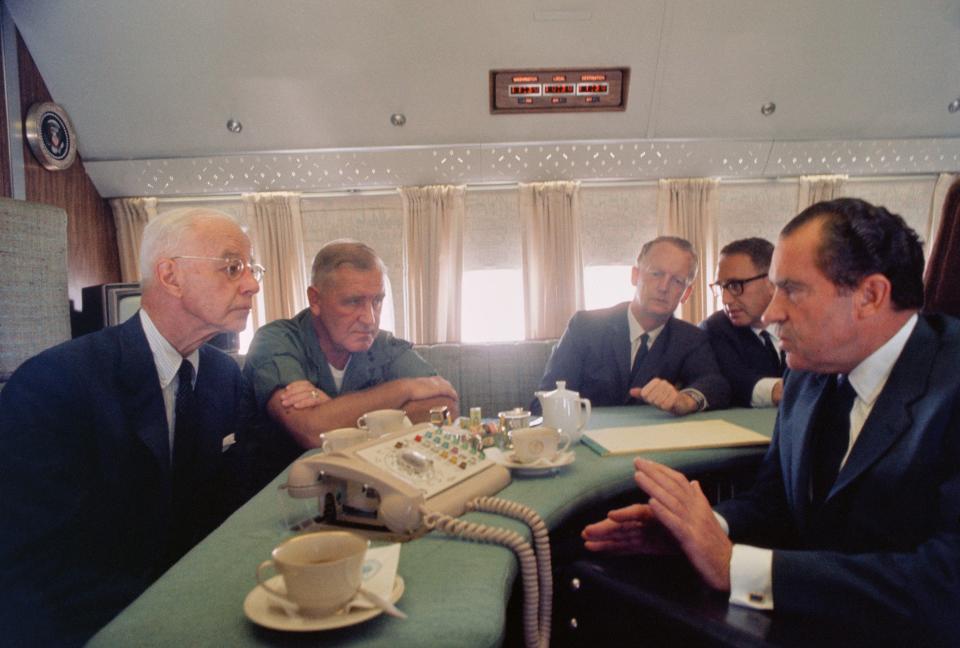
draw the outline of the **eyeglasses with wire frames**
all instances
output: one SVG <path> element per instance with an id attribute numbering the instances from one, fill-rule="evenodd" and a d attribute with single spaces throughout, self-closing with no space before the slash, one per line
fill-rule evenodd
<path id="1" fill-rule="evenodd" d="M 736 297 L 743 294 L 746 284 L 759 279 L 767 277 L 768 273 L 764 273 L 745 279 L 732 279 L 721 282 L 716 282 L 709 285 L 715 297 L 721 298 L 723 290 L 729 291 L 732 296 Z"/>
<path id="2" fill-rule="evenodd" d="M 267 270 L 261 265 L 256 263 L 249 263 L 240 258 L 232 257 L 215 257 L 182 255 L 169 257 L 174 260 L 179 259 L 205 260 L 222 262 L 226 265 L 221 268 L 227 275 L 230 280 L 238 280 L 242 275 L 245 269 L 249 269 L 252 276 L 259 283 Z"/>

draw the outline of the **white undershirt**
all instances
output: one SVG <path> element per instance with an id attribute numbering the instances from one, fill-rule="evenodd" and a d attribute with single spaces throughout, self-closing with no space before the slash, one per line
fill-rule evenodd
<path id="1" fill-rule="evenodd" d="M 349 366 L 350 359 L 349 357 L 343 369 L 339 369 L 328 363 L 338 394 L 341 391 L 344 377 L 348 366 Z"/>
<path id="2" fill-rule="evenodd" d="M 179 384 L 178 371 L 184 358 L 180 354 L 160 333 L 144 309 L 139 311 L 143 329 L 154 360 L 163 397 L 168 429 L 168 440 L 171 462 L 173 453 L 175 422 L 175 403 L 176 395 Z M 194 386 L 198 375 L 199 361 L 199 350 L 194 350 L 186 359 L 194 366 Z"/>
<path id="3" fill-rule="evenodd" d="M 863 426 L 916 325 L 918 318 L 914 313 L 894 336 L 854 368 L 848 375 L 848 379 L 857 394 L 850 415 L 850 441 L 841 465 L 845 464 L 851 450 L 859 436 Z M 730 565 L 731 592 L 730 603 L 761 609 L 772 610 L 774 605 L 772 591 L 772 550 L 748 545 L 734 544 Z M 730 529 L 722 516 L 716 515 L 726 533 Z"/>

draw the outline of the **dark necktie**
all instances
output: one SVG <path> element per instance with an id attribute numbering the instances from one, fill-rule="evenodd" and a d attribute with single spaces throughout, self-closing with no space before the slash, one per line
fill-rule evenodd
<path id="1" fill-rule="evenodd" d="M 820 406 L 815 433 L 816 439 L 812 470 L 812 502 L 817 505 L 823 502 L 836 479 L 843 457 L 848 449 L 850 436 L 849 432 L 850 414 L 856 394 L 847 377 L 835 375 L 831 377 Z"/>
<path id="2" fill-rule="evenodd" d="M 194 372 L 193 367 L 187 360 L 183 360 L 178 373 L 179 379 L 175 401 L 175 415 L 173 449 L 171 465 L 171 506 L 167 545 L 164 556 L 157 567 L 162 570 L 180 558 L 194 542 L 193 520 L 197 507 L 195 482 L 197 472 L 196 463 L 198 431 L 199 427 L 198 410 L 192 382 Z"/>
<path id="3" fill-rule="evenodd" d="M 640 338 L 641 344 L 634 359 L 631 371 L 631 378 L 630 383 L 632 387 L 639 372 L 639 369 L 648 351 L 648 346 L 649 334 L 643 333 Z"/>
<path id="4" fill-rule="evenodd" d="M 189 497 L 190 483 L 196 451 L 197 429 L 197 411 L 193 386 L 194 369 L 189 361 L 183 360 L 178 372 L 179 381 L 175 403 L 175 421 L 172 464 L 172 480 L 175 506 L 182 503 L 185 496 Z"/>
<path id="5" fill-rule="evenodd" d="M 760 332 L 760 335 L 763 340 L 763 344 L 775 367 L 776 366 L 778 371 L 781 372 L 783 368 L 781 355 L 776 348 L 769 333 L 765 330 Z"/>

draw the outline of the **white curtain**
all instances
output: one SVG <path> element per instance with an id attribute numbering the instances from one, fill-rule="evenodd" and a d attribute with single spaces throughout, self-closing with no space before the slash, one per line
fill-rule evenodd
<path id="1" fill-rule="evenodd" d="M 707 178 L 686 179 L 660 179 L 657 199 L 658 235 L 678 236 L 689 241 L 699 256 L 699 270 L 693 284 L 693 290 L 688 300 L 681 307 L 681 318 L 696 325 L 710 313 L 710 294 L 708 286 L 717 262 L 717 236 L 713 213 L 713 197 L 719 180 Z"/>
<path id="2" fill-rule="evenodd" d="M 953 183 L 960 177 L 958 174 L 951 174 L 943 173 L 938 176 L 931 198 L 924 251 L 925 262 L 929 263 L 934 243 L 938 233 L 942 216 L 944 202 L 948 191 Z"/>
<path id="3" fill-rule="evenodd" d="M 138 197 L 134 198 L 116 198 L 109 201 L 113 214 L 116 230 L 120 264 L 121 278 L 122 282 L 136 282 L 140 281 L 139 255 L 143 232 L 147 223 L 157 215 L 157 199 L 153 197 Z"/>
<path id="4" fill-rule="evenodd" d="M 403 231 L 405 280 L 405 331 L 411 342 L 422 344 L 459 341 L 461 332 L 461 291 L 463 260 L 463 225 L 465 213 L 465 186 L 446 186 L 404 187 L 399 188 L 403 204 Z"/>
<path id="5" fill-rule="evenodd" d="M 580 239 L 580 223 L 579 182 L 550 182 L 519 185 L 518 205 L 521 222 L 522 266 L 524 288 L 525 318 L 525 335 L 527 339 L 546 339 L 558 337 L 562 334 L 570 317 L 584 305 L 583 286 L 583 268 Z"/>
<path id="6" fill-rule="evenodd" d="M 797 213 L 818 202 L 830 200 L 843 196 L 847 175 L 820 175 L 818 176 L 802 176 L 799 180 L 798 192 Z"/>
<path id="7" fill-rule="evenodd" d="M 303 229 L 300 208 L 300 197 L 298 193 L 279 192 L 273 193 L 242 194 L 242 201 L 246 222 L 250 224 L 256 260 L 266 268 L 261 289 L 262 311 L 257 303 L 253 310 L 254 329 L 276 319 L 291 317 L 306 306 L 307 271 L 304 260 Z"/>

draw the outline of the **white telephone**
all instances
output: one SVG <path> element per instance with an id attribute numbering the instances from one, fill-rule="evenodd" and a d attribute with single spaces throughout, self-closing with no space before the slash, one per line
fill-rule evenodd
<path id="1" fill-rule="evenodd" d="M 319 515 L 295 526 L 295 531 L 331 525 L 354 527 L 369 535 L 385 535 L 392 539 L 407 540 L 433 530 L 473 541 L 503 545 L 515 552 L 520 563 L 524 594 L 523 623 L 526 648 L 548 648 L 551 622 L 552 581 L 548 532 L 543 520 L 534 510 L 516 503 L 485 496 L 499 491 L 510 483 L 509 470 L 485 456 L 473 438 L 463 436 L 454 430 L 427 424 L 423 424 L 331 453 L 312 455 L 296 461 L 289 470 L 287 484 L 282 486 L 294 499 L 316 498 Z M 500 514 L 524 521 L 531 530 L 533 545 L 514 531 L 455 519 L 469 510 Z"/>
<path id="2" fill-rule="evenodd" d="M 316 498 L 318 511 L 310 526 L 339 525 L 373 532 L 385 531 L 396 539 L 409 539 L 425 532 L 422 508 L 458 517 L 465 512 L 467 501 L 479 496 L 496 493 L 510 483 L 509 470 L 487 458 L 472 438 L 444 428 L 423 424 L 334 452 L 309 456 L 295 462 L 290 468 L 285 489 L 293 498 Z"/>

